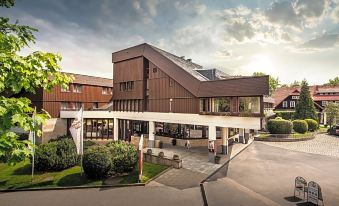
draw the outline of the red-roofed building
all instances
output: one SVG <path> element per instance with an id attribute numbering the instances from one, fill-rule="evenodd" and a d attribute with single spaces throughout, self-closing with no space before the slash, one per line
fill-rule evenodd
<path id="1" fill-rule="evenodd" d="M 319 121 L 320 124 L 326 124 L 326 116 L 323 111 L 325 106 L 330 102 L 334 102 L 339 103 L 339 86 L 329 86 L 318 85 L 314 86 L 310 86 L 310 92 L 312 97 L 314 101 L 315 107 L 318 113 Z M 294 112 L 296 104 L 299 98 L 300 92 L 300 86 L 296 86 L 294 87 L 283 87 L 278 89 L 272 94 L 272 98 L 275 100 L 274 111 L 277 112 Z"/>

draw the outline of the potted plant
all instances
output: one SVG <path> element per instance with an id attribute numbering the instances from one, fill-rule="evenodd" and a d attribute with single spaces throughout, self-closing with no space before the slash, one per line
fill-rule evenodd
<path id="1" fill-rule="evenodd" d="M 173 138 L 172 141 L 172 145 L 175 146 L 177 142 L 176 138 Z"/>
<path id="2" fill-rule="evenodd" d="M 216 155 L 215 158 L 215 164 L 220 164 L 220 159 L 222 158 L 218 155 Z"/>

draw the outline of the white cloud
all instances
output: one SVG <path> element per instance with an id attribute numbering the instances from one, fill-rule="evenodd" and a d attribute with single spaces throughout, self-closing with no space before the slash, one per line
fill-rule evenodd
<path id="1" fill-rule="evenodd" d="M 330 34 L 326 33 L 322 35 L 308 41 L 297 47 L 303 51 L 311 51 L 309 52 L 316 51 L 320 51 L 326 49 L 332 48 L 338 45 L 339 43 L 339 34 Z"/>
<path id="2" fill-rule="evenodd" d="M 336 23 L 339 23 L 339 3 L 333 10 L 331 14 L 331 16 L 332 20 Z"/>

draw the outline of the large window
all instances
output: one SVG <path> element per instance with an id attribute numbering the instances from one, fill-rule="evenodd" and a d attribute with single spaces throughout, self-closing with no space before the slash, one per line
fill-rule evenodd
<path id="1" fill-rule="evenodd" d="M 239 112 L 248 113 L 260 113 L 260 98 L 258 97 L 239 97 Z"/>
<path id="2" fill-rule="evenodd" d="M 61 110 L 67 110 L 69 107 L 69 102 L 61 102 L 61 108 L 60 106 Z"/>
<path id="3" fill-rule="evenodd" d="M 222 98 L 215 98 L 214 101 L 214 112 L 230 112 L 231 98 L 229 97 L 224 97 Z"/>
<path id="4" fill-rule="evenodd" d="M 85 119 L 84 121 L 86 125 L 85 124 L 84 131 L 84 137 L 86 138 L 95 139 L 99 138 L 104 139 L 113 138 L 113 119 Z"/>
<path id="5" fill-rule="evenodd" d="M 127 82 L 120 82 L 120 91 L 133 91 L 134 89 L 134 83 L 133 81 L 129 81 Z"/>
<path id="6" fill-rule="evenodd" d="M 114 92 L 112 92 L 112 88 L 108 87 L 102 87 L 102 94 L 106 95 L 110 95 Z"/>
<path id="7" fill-rule="evenodd" d="M 78 93 L 82 93 L 82 85 L 78 84 L 74 84 L 73 88 L 73 92 Z"/>

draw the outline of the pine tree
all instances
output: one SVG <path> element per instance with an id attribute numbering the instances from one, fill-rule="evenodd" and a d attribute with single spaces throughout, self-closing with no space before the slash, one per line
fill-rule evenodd
<path id="1" fill-rule="evenodd" d="M 313 98 L 312 100 L 311 95 L 309 89 L 308 84 L 306 80 L 303 80 L 301 84 L 301 90 L 299 99 L 297 102 L 295 110 L 294 118 L 297 119 L 303 119 L 310 118 L 316 120 L 318 120 L 314 103 Z"/>

